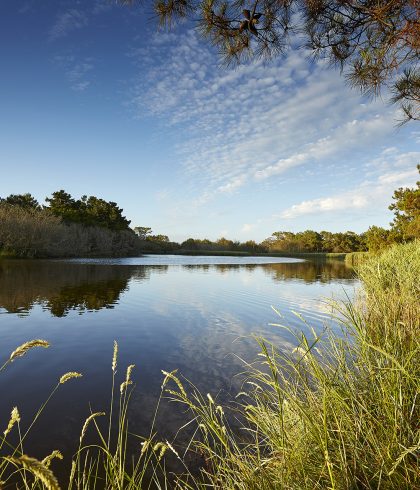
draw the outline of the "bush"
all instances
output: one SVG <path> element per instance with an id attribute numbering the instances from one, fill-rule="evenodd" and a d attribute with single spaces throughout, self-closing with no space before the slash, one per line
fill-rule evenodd
<path id="1" fill-rule="evenodd" d="M 138 255 L 140 250 L 140 243 L 134 232 L 128 230 L 116 231 L 101 227 L 87 226 L 75 223 L 65 224 L 60 217 L 52 215 L 47 209 L 41 210 L 4 204 L 0 206 L 0 249 L 3 255 L 9 255 L 17 257 L 69 257 L 92 256 L 117 256 Z"/>

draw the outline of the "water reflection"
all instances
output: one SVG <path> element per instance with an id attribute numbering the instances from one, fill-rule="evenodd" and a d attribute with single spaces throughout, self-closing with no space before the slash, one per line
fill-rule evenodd
<path id="1" fill-rule="evenodd" d="M 114 308 L 123 293 L 128 290 L 130 280 L 145 281 L 150 278 L 151 273 L 166 273 L 168 266 L 131 267 L 108 265 L 90 265 L 64 262 L 60 261 L 38 261 L 0 260 L 0 307 L 9 313 L 28 314 L 36 305 L 40 305 L 45 309 L 50 311 L 53 316 L 60 317 L 66 316 L 73 309 L 80 314 L 105 308 Z"/>
<path id="2" fill-rule="evenodd" d="M 329 314 L 320 299 L 351 289 L 355 283 L 352 271 L 340 263 L 312 263 L 308 262 L 257 264 L 211 264 L 191 264 L 190 259 L 177 256 L 173 264 L 135 264 L 121 260 L 114 264 L 108 260 L 83 263 L 79 261 L 0 261 L 0 314 L 0 356 L 5 359 L 17 346 L 30 339 L 41 338 L 52 342 L 49 350 L 34 350 L 0 374 L 0 392 L 7 395 L 0 397 L 0 419 L 7 421 L 13 406 L 18 406 L 24 421 L 30 420 L 60 376 L 67 371 L 80 371 L 84 377 L 66 385 L 49 404 L 33 431 L 25 451 L 41 459 L 55 447 L 69 456 L 77 449 L 78 435 L 91 406 L 93 411 L 106 411 L 109 401 L 112 347 L 114 339 L 118 341 L 120 349 L 118 376 L 123 379 L 127 364 L 137 364 L 132 377 L 137 384 L 130 413 L 133 432 L 144 435 L 148 431 L 160 391 L 163 370 L 178 369 L 180 374 L 191 380 L 201 390 L 229 400 L 239 389 L 240 379 L 234 376 L 245 369 L 241 359 L 254 360 L 258 349 L 250 334 L 256 333 L 276 342 L 281 349 L 293 350 L 293 339 L 285 330 L 269 325 L 279 320 L 270 307 L 274 307 L 284 315 L 281 323 L 300 329 L 303 325 L 291 311 L 297 311 L 316 329 L 321 329 Z M 163 403 L 158 421 L 158 429 L 162 439 L 170 439 L 183 423 L 182 414 L 171 405 Z"/>
<path id="3" fill-rule="evenodd" d="M 107 262 L 85 263 L 58 261 L 40 261 L 0 260 L 0 308 L 9 313 L 15 313 L 26 316 L 36 305 L 41 305 L 43 309 L 49 310 L 54 317 L 65 317 L 71 310 L 81 314 L 88 312 L 113 308 L 118 304 L 122 296 L 129 288 L 130 281 L 138 282 L 149 281 L 152 274 L 167 274 L 170 265 L 111 265 Z M 260 270 L 274 281 L 281 282 L 292 280 L 302 281 L 308 284 L 316 282 L 328 283 L 334 280 L 342 282 L 354 280 L 354 271 L 338 261 L 324 262 L 306 262 L 262 264 L 182 264 L 172 267 L 180 267 L 187 272 L 200 272 L 206 274 L 216 273 L 222 275 Z"/>
<path id="4" fill-rule="evenodd" d="M 316 282 L 327 283 L 333 280 L 338 280 L 343 281 L 354 280 L 355 276 L 354 270 L 343 263 L 345 262 L 335 260 L 329 261 L 308 261 L 290 264 L 270 264 L 270 267 L 265 268 L 265 272 L 277 281 L 294 280 L 301 280 L 308 284 Z"/>

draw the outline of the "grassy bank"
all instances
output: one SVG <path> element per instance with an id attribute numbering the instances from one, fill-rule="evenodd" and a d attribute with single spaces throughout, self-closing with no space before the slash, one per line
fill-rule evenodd
<path id="1" fill-rule="evenodd" d="M 115 348 L 112 366 L 112 396 L 105 415 L 93 412 L 82 429 L 79 448 L 72 460 L 65 463 L 71 471 L 69 488 L 94 488 L 123 489 L 148 488 L 148 483 L 153 481 L 152 488 L 201 488 L 258 490 L 273 489 L 420 489 L 419 459 L 420 455 L 420 285 L 420 242 L 392 247 L 381 255 L 371 257 L 357 269 L 364 288 L 353 302 L 333 303 L 335 317 L 343 329 L 340 335 L 329 330 L 307 336 L 284 327 L 295 337 L 295 349 L 285 350 L 257 338 L 261 351 L 258 362 L 245 366 L 248 374 L 236 405 L 221 407 L 214 393 L 202 394 L 192 386 L 180 380 L 175 373 L 164 373 L 162 392 L 179 404 L 179 409 L 189 414 L 194 435 L 186 447 L 173 447 L 168 441 L 160 442 L 152 429 L 133 456 L 126 451 L 129 432 L 127 414 L 131 383 L 129 367 L 124 378 L 116 379 L 117 352 Z M 0 445 L 9 456 L 0 460 L 0 480 L 7 481 L 17 469 L 23 488 L 33 485 L 56 490 L 59 486 L 49 467 L 49 460 L 37 462 L 22 455 L 24 448 L 19 414 L 13 411 L 4 437 L 0 436 Z M 184 470 L 175 477 L 164 470 L 166 457 L 174 458 Z M 33 346 L 22 346 L 9 357 L 2 369 L 11 368 L 10 363 Z M 83 445 L 87 429 L 97 436 L 97 445 Z M 201 469 L 190 466 L 190 454 L 200 455 Z M 9 446 L 9 432 L 19 435 L 16 447 Z M 78 374 L 68 373 L 58 383 L 57 388 Z M 116 427 L 116 440 L 109 440 L 110 426 Z M 100 425 L 99 419 L 108 420 L 105 426 Z"/>
<path id="2" fill-rule="evenodd" d="M 307 336 L 295 333 L 296 345 L 294 352 L 285 352 L 259 339 L 262 361 L 249 367 L 249 377 L 237 407 L 221 408 L 209 395 L 206 399 L 197 392 L 188 397 L 183 390 L 176 387 L 170 395 L 189 410 L 201 435 L 193 440 L 192 447 L 204 455 L 206 466 L 202 471 L 202 481 L 192 487 L 206 488 L 206 484 L 213 488 L 258 489 L 288 488 L 299 489 L 337 489 L 360 488 L 412 489 L 420 487 L 419 457 L 420 453 L 420 399 L 420 301 L 420 246 L 418 242 L 403 246 L 397 246 L 363 264 L 358 271 L 364 286 L 363 296 L 352 302 L 334 305 L 337 318 L 343 329 L 343 337 L 327 331 L 322 335 Z M 234 408 L 235 417 L 240 417 L 242 430 L 238 432 L 230 429 L 226 416 Z"/>
<path id="3" fill-rule="evenodd" d="M 286 257 L 307 259 L 314 260 L 325 260 L 329 259 L 338 260 L 345 260 L 346 255 L 349 255 L 345 253 L 315 252 L 274 252 L 272 253 L 270 252 L 266 254 L 255 254 L 261 256 Z"/>
<path id="4" fill-rule="evenodd" d="M 369 252 L 350 252 L 352 253 L 347 253 L 345 256 L 345 261 L 346 265 L 354 267 L 357 267 L 361 265 L 367 261 L 371 255 Z"/>

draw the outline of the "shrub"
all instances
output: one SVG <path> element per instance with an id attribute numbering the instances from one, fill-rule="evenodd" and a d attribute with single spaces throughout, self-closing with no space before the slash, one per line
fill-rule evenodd
<path id="1" fill-rule="evenodd" d="M 102 227 L 85 225 L 73 223 L 65 224 L 60 217 L 54 216 L 46 209 L 42 210 L 4 204 L 0 206 L 0 249 L 3 255 L 10 255 L 18 257 L 69 257 L 92 256 L 117 256 L 138 255 L 140 250 L 140 243 L 134 232 L 127 230 L 115 231 Z"/>

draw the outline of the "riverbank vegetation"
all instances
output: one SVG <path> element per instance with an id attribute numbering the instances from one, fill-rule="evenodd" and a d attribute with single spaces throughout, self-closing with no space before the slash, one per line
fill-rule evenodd
<path id="1" fill-rule="evenodd" d="M 419 459 L 420 453 L 420 401 L 418 397 L 420 385 L 420 285 L 420 242 L 414 241 L 408 244 L 395 245 L 379 255 L 371 257 L 357 270 L 363 286 L 355 300 L 331 304 L 334 318 L 341 326 L 341 331 L 328 329 L 308 335 L 290 329 L 287 325 L 274 324 L 294 335 L 294 348 L 281 348 L 258 337 L 261 352 L 257 362 L 245 364 L 246 378 L 236 403 L 226 406 L 219 405 L 216 393 L 202 394 L 175 372 L 163 373 L 162 394 L 179 405 L 189 418 L 188 429 L 194 436 L 182 446 L 160 440 L 153 428 L 139 439 L 134 455 L 129 452 L 127 442 L 131 436 L 127 411 L 132 386 L 130 365 L 122 379 L 116 377 L 117 352 L 116 344 L 111 367 L 113 388 L 110 407 L 104 412 L 91 412 L 82 428 L 78 449 L 71 460 L 55 462 L 55 467 L 65 464 L 70 476 L 65 478 L 63 488 L 101 488 L 114 489 L 143 488 L 151 482 L 152 488 L 231 488 L 248 490 L 281 488 L 300 489 L 351 488 L 382 489 L 411 489 L 420 487 Z M 18 408 L 13 409 L 0 443 L 4 456 L 0 461 L 1 478 L 6 484 L 17 479 L 33 488 L 58 489 L 59 484 L 50 467 L 51 460 L 63 456 L 55 450 L 41 462 L 24 455 L 24 442 L 32 425 L 42 414 L 43 406 L 31 422 L 21 420 Z M 13 369 L 12 363 L 34 347 L 49 347 L 46 341 L 35 340 L 17 348 L 0 369 Z M 65 383 L 81 375 L 67 372 L 61 377 L 53 394 Z M 178 463 L 179 472 L 175 475 L 165 469 L 172 460 Z M 98 442 L 85 442 L 88 433 Z M 115 438 L 110 437 L 113 423 Z"/>
<path id="2" fill-rule="evenodd" d="M 362 260 L 366 251 L 377 253 L 396 243 L 406 243 L 420 237 L 420 180 L 415 188 L 399 188 L 394 192 L 393 202 L 388 208 L 394 212 L 394 218 L 389 229 L 372 225 L 366 232 L 359 234 L 351 231 L 337 232 L 306 230 L 301 232 L 277 231 L 260 243 L 250 240 L 243 242 L 222 237 L 216 240 L 189 238 L 181 243 L 171 241 L 166 234 L 153 234 L 151 227 L 136 226 L 131 230 L 129 221 L 115 202 L 109 202 L 93 196 L 75 199 L 63 190 L 55 192 L 46 201 L 47 205 L 41 206 L 31 194 L 12 195 L 0 200 L 0 256 L 37 257 L 120 256 L 138 255 L 142 253 L 171 253 L 195 255 L 254 255 L 263 254 L 309 258 L 333 258 L 344 259 L 345 254 L 352 254 L 347 259 L 348 265 L 354 265 Z"/>
<path id="3" fill-rule="evenodd" d="M 101 198 L 83 196 L 80 200 L 73 199 L 71 195 L 62 190 L 54 193 L 52 197 L 46 199 L 48 206 L 41 206 L 30 194 L 12 195 L 0 200 L 0 255 L 16 257 L 63 257 L 98 256 L 123 256 L 138 255 L 140 251 L 139 241 L 136 235 L 129 227 L 130 222 L 122 214 L 122 210 L 113 202 L 107 202 Z"/>
<path id="4" fill-rule="evenodd" d="M 372 258 L 359 268 L 359 276 L 363 284 L 363 293 L 356 301 L 333 305 L 336 317 L 343 329 L 341 335 L 327 330 L 321 334 L 315 332 L 310 336 L 294 332 L 296 342 L 294 351 L 288 352 L 259 338 L 261 360 L 248 366 L 249 375 L 236 407 L 220 407 L 211 395 L 203 396 L 195 390 L 188 395 L 188 385 L 172 384 L 168 395 L 189 411 L 199 433 L 190 446 L 202 454 L 206 462 L 200 484 L 185 477 L 181 479 L 188 488 L 209 488 L 265 489 L 280 488 L 303 489 L 337 489 L 360 488 L 412 489 L 420 486 L 419 460 L 420 452 L 420 401 L 418 397 L 420 385 L 420 289 L 418 281 L 420 274 L 420 242 L 410 244 L 394 246 L 380 256 Z M 239 433 L 228 426 L 229 414 L 242 421 Z"/>

